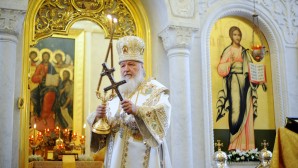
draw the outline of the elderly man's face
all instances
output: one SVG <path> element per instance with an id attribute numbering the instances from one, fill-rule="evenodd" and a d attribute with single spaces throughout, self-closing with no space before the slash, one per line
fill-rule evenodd
<path id="1" fill-rule="evenodd" d="M 126 79 L 130 79 L 135 77 L 138 73 L 142 67 L 142 63 L 134 61 L 123 61 L 120 63 L 121 71 L 121 76 L 125 78 Z"/>

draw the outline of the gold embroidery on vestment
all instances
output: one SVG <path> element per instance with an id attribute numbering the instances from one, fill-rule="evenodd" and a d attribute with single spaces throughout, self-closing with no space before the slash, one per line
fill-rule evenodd
<path id="1" fill-rule="evenodd" d="M 124 142 L 122 154 L 121 167 L 121 168 L 125 168 L 126 166 L 127 159 L 128 153 L 128 147 L 129 143 L 128 141 L 129 137 L 128 134 L 128 130 L 126 126 L 122 126 L 124 127 L 123 130 L 124 128 L 123 133 L 123 142 Z"/>

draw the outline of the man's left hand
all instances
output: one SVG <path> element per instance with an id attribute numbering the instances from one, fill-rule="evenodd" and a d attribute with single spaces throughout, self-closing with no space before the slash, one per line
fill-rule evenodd
<path id="1" fill-rule="evenodd" d="M 131 102 L 131 101 L 127 99 L 123 99 L 125 100 L 121 101 L 121 106 L 124 111 L 128 114 L 130 114 L 135 115 L 137 110 L 137 109 L 136 105 Z"/>

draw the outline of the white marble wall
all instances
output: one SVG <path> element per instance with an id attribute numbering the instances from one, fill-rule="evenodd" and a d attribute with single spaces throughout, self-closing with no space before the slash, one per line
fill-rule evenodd
<path id="1" fill-rule="evenodd" d="M 0 58 L 0 74 L 1 78 L 0 83 L 1 84 L 0 91 L 0 105 L 1 109 L 0 128 L 0 167 L 6 168 L 13 167 L 18 167 L 18 162 L 16 161 L 19 157 L 19 140 L 20 118 L 19 111 L 17 108 L 17 99 L 20 95 L 20 91 L 21 85 L 20 81 L 22 68 L 20 68 L 21 62 L 22 62 L 20 49 L 22 43 L 19 43 L 18 35 L 20 34 L 25 11 L 17 9 L 10 9 L 1 7 L 3 0 L 0 4 L 0 49 L 1 53 Z"/>
<path id="2" fill-rule="evenodd" d="M 180 159 L 172 160 L 172 164 L 178 167 L 193 167 L 193 158 L 192 125 L 192 121 L 190 92 L 190 76 L 189 67 L 190 47 L 193 41 L 193 34 L 197 29 L 181 26 L 169 26 L 160 33 L 163 43 L 165 49 L 169 60 L 169 71 L 170 87 L 171 93 L 170 100 L 172 105 L 171 120 L 171 146 L 176 148 L 171 148 L 172 158 L 179 158 L 182 156 L 186 159 Z"/>
<path id="3" fill-rule="evenodd" d="M 13 136 L 13 117 L 15 101 L 14 99 L 15 71 L 16 59 L 9 59 L 9 56 L 16 55 L 16 44 L 17 40 L 15 36 L 11 35 L 0 35 L 0 48 L 1 52 L 0 63 L 1 80 L 1 84 L 0 93 L 1 93 L 0 100 L 1 111 L 0 126 L 0 138 L 1 142 L 0 151 L 0 159 L 1 167 L 5 167 L 7 163 L 11 163 Z"/>

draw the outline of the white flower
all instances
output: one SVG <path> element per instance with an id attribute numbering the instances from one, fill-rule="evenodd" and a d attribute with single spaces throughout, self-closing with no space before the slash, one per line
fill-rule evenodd
<path id="1" fill-rule="evenodd" d="M 258 148 L 254 149 L 252 149 L 248 152 L 253 153 L 255 153 L 253 154 L 258 153 Z"/>
<path id="2" fill-rule="evenodd" d="M 42 156 L 40 155 L 31 155 L 28 157 L 29 161 L 43 161 L 44 160 Z"/>
<path id="3" fill-rule="evenodd" d="M 227 157 L 228 155 L 228 160 L 234 162 L 244 161 L 246 160 L 250 161 L 255 160 L 258 158 L 258 150 L 257 148 L 255 149 L 248 150 L 246 151 L 242 151 L 238 149 L 237 149 L 233 151 L 229 151 Z"/>
<path id="4" fill-rule="evenodd" d="M 240 157 L 241 156 L 246 154 L 246 151 L 241 151 L 240 153 Z"/>
<path id="5" fill-rule="evenodd" d="M 85 155 L 82 154 L 78 156 L 78 159 L 81 161 L 93 161 L 94 160 L 93 157 L 86 155 Z"/>

